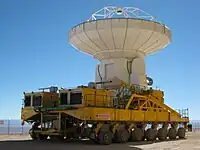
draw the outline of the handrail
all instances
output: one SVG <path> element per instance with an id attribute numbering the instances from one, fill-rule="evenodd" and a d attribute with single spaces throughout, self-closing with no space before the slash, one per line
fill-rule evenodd
<path id="1" fill-rule="evenodd" d="M 189 117 L 189 112 L 188 108 L 184 109 L 174 109 L 182 116 L 180 117 L 185 118 Z"/>

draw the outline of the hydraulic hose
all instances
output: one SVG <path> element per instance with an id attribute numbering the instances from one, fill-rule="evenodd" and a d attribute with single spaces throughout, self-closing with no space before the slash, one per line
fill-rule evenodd
<path id="1" fill-rule="evenodd" d="M 102 77 L 100 73 L 100 65 L 98 65 L 98 68 L 97 68 L 100 79 L 102 82 Z"/>

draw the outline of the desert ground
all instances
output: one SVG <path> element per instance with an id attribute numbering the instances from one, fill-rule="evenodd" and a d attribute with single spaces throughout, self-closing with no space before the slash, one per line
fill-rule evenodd
<path id="1" fill-rule="evenodd" d="M 183 140 L 172 141 L 156 142 L 144 142 L 140 143 L 130 142 L 129 143 L 121 144 L 114 143 L 110 145 L 97 145 L 92 142 L 87 140 L 71 141 L 60 142 L 42 141 L 32 141 L 28 135 L 0 135 L 0 149 L 10 150 L 14 149 L 18 149 L 22 150 L 26 149 L 31 150 L 45 150 L 43 149 L 50 150 L 55 150 L 53 149 L 62 150 L 70 149 L 77 150 L 81 149 L 94 150 L 92 149 L 99 150 L 101 149 L 108 150 L 112 149 L 117 150 L 124 150 L 128 149 L 137 150 L 196 150 L 200 149 L 200 132 L 192 132 L 194 133 L 189 133 L 187 134 L 187 138 Z"/>

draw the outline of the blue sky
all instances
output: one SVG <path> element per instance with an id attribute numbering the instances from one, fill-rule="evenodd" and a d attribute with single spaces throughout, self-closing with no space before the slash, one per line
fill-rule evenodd
<path id="1" fill-rule="evenodd" d="M 67 0 L 36 0 L 32 1 L 24 0 L 0 0 L 0 93 L 0 118 L 5 119 L 16 119 L 20 118 L 20 109 L 22 104 L 23 92 L 28 91 L 36 90 L 41 87 L 46 87 L 50 85 L 56 85 L 60 87 L 74 87 L 81 84 L 86 84 L 90 81 L 94 80 L 96 60 L 82 53 L 76 51 L 68 42 L 68 31 L 74 26 L 89 18 L 93 12 L 107 5 L 128 6 L 135 6 L 140 8 L 157 17 L 157 19 L 163 21 L 168 27 L 172 29 L 172 43 L 162 51 L 146 58 L 147 72 L 154 80 L 154 86 L 160 87 L 165 93 L 165 102 L 174 108 L 190 108 L 190 117 L 193 119 L 199 119 L 198 113 L 200 113 L 199 108 L 200 103 L 199 98 L 199 94 L 200 72 L 199 67 L 200 61 L 198 60 L 200 52 L 199 49 L 199 40 L 200 30 L 199 9 L 200 1 L 196 0 L 191 1 L 187 0 L 181 1 L 175 1 L 171 0 L 167 1 L 153 0 L 150 1 L 144 0 L 75 0 L 71 1 Z"/>

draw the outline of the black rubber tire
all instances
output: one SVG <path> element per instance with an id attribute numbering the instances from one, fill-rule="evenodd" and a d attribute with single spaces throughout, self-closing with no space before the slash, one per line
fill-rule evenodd
<path id="1" fill-rule="evenodd" d="M 145 138 L 149 141 L 155 141 L 156 139 L 156 135 L 157 133 L 155 132 L 158 132 L 154 129 L 150 128 L 146 130 L 145 133 Z"/>
<path id="2" fill-rule="evenodd" d="M 144 137 L 144 131 L 143 133 L 142 129 L 138 128 L 136 128 L 132 131 L 131 136 L 131 140 L 134 141 L 142 141 Z"/>
<path id="3" fill-rule="evenodd" d="M 129 132 L 125 129 L 121 129 L 115 133 L 115 141 L 119 143 L 124 143 L 128 141 L 130 136 Z"/>
<path id="4" fill-rule="evenodd" d="M 35 133 L 33 129 L 30 129 L 29 132 L 29 134 L 33 140 L 47 140 L 48 136 L 49 135 L 42 135 L 38 133 Z"/>
<path id="5" fill-rule="evenodd" d="M 92 132 L 91 128 L 86 128 L 83 130 L 82 137 L 83 138 L 90 138 L 90 133 Z"/>
<path id="6" fill-rule="evenodd" d="M 175 128 L 170 128 L 168 132 L 168 135 L 169 139 L 174 140 L 175 140 L 177 136 L 177 132 Z"/>
<path id="7" fill-rule="evenodd" d="M 159 140 L 166 140 L 167 136 L 167 129 L 165 128 L 160 128 L 158 131 L 157 136 Z"/>
<path id="8" fill-rule="evenodd" d="M 111 132 L 109 131 L 100 131 L 99 136 L 98 134 L 99 144 L 108 145 L 112 143 L 112 139 L 113 137 Z"/>
<path id="9" fill-rule="evenodd" d="M 185 137 L 185 129 L 182 127 L 180 127 L 177 132 L 177 136 L 181 139 L 184 139 Z"/>
<path id="10" fill-rule="evenodd" d="M 32 128 L 31 130 L 30 128 L 29 133 L 30 137 L 34 140 L 37 140 L 37 136 Z"/>

